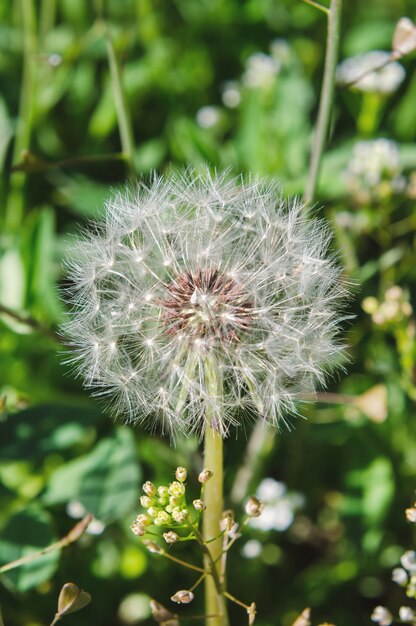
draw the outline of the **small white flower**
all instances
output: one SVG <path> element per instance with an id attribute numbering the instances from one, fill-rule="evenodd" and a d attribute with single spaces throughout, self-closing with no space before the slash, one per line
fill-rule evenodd
<path id="1" fill-rule="evenodd" d="M 380 138 L 375 140 L 357 142 L 354 147 L 352 156 L 348 164 L 345 176 L 345 180 L 350 193 L 360 201 L 364 202 L 381 199 L 403 191 L 405 187 L 405 179 L 402 174 L 402 167 L 398 148 L 396 143 L 388 139 Z"/>
<path id="2" fill-rule="evenodd" d="M 385 607 L 379 605 L 379 606 L 375 607 L 371 616 L 372 621 L 376 622 L 381 626 L 388 626 L 393 622 L 393 617 L 389 610 Z"/>
<path id="3" fill-rule="evenodd" d="M 415 551 L 409 550 L 411 551 L 406 551 L 401 557 L 401 563 L 404 568 L 411 574 L 415 574 L 416 572 L 416 551 Z"/>
<path id="4" fill-rule="evenodd" d="M 199 126 L 207 129 L 212 128 L 216 126 L 220 120 L 220 112 L 218 108 L 213 106 L 205 106 L 199 109 L 196 115 L 196 120 Z"/>
<path id="5" fill-rule="evenodd" d="M 402 606 L 399 610 L 399 615 L 400 619 L 404 622 L 409 622 L 414 620 L 416 616 L 414 610 L 410 607 L 406 606 Z"/>
<path id="6" fill-rule="evenodd" d="M 293 408 L 300 394 L 313 390 L 317 382 L 322 383 L 328 370 L 338 362 L 341 348 L 336 337 L 342 316 L 337 312 L 344 293 L 339 278 L 339 268 L 325 256 L 329 240 L 328 232 L 320 222 L 305 220 L 299 201 L 283 202 L 275 185 L 259 181 L 232 180 L 227 174 L 196 173 L 190 170 L 167 177 L 155 177 L 148 187 L 142 184 L 134 191 L 121 193 L 107 203 L 105 223 L 95 227 L 73 248 L 70 265 L 72 317 L 64 330 L 74 349 L 72 360 L 87 387 L 96 390 L 96 395 L 107 399 L 115 411 L 131 422 L 161 423 L 162 431 L 204 433 L 209 405 L 210 425 L 225 437 L 231 424 L 238 425 L 245 415 L 254 415 L 275 425 Z"/>
<path id="7" fill-rule="evenodd" d="M 235 81 L 229 81 L 224 84 L 222 95 L 222 100 L 225 106 L 229 108 L 237 108 L 241 101 L 241 91 L 239 83 Z"/>
<path id="8" fill-rule="evenodd" d="M 250 526 L 265 531 L 273 530 L 284 531 L 288 529 L 293 522 L 295 513 L 303 504 L 303 498 L 301 494 L 295 493 L 287 493 L 287 489 L 284 483 L 277 481 L 272 478 L 267 478 L 261 481 L 256 494 L 263 504 L 263 508 L 260 516 L 250 520 Z"/>
<path id="9" fill-rule="evenodd" d="M 271 502 L 277 500 L 284 495 L 287 489 L 285 483 L 276 480 L 272 478 L 264 478 L 261 482 L 257 490 L 257 495 L 260 500 L 266 502 Z"/>
<path id="10" fill-rule="evenodd" d="M 258 540 L 252 539 L 247 541 L 244 545 L 242 549 L 242 553 L 244 557 L 250 559 L 256 558 L 261 555 L 262 549 L 262 544 Z"/>
<path id="11" fill-rule="evenodd" d="M 241 80 L 245 86 L 252 89 L 260 88 L 261 89 L 266 89 L 273 85 L 273 83 L 280 70 L 281 66 L 280 62 L 275 58 L 261 52 L 256 52 L 246 59 L 246 68 Z"/>
<path id="12" fill-rule="evenodd" d="M 401 568 L 395 568 L 392 572 L 392 580 L 396 583 L 400 585 L 406 585 L 408 581 L 408 575 L 405 569 Z"/>
<path id="13" fill-rule="evenodd" d="M 361 91 L 384 94 L 390 94 L 397 90 L 405 77 L 405 71 L 402 65 L 397 62 L 389 62 L 390 57 L 390 53 L 382 51 L 373 51 L 365 54 L 348 58 L 341 62 L 337 70 L 337 79 L 338 83 L 348 85 L 352 83 L 351 88 Z"/>

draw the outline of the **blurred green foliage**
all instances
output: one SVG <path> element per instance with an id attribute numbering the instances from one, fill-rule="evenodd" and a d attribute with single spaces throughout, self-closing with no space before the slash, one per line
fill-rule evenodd
<path id="1" fill-rule="evenodd" d="M 173 592 L 191 583 L 186 573 L 144 552 L 128 526 L 137 513 L 140 480 L 169 481 L 178 464 L 197 474 L 202 464 L 197 440 L 180 441 L 175 449 L 157 436 L 114 424 L 83 391 L 66 366 L 61 366 L 63 348 L 52 332 L 66 315 L 57 290 L 66 284 L 61 262 L 81 224 L 103 213 L 103 200 L 129 176 L 202 162 L 278 178 L 285 194 L 303 194 L 325 51 L 326 16 L 299 0 L 122 0 L 4 0 L 0 6 L 0 162 L 1 166 L 0 301 L 0 390 L 4 410 L 0 425 L 0 565 L 47 545 L 66 533 L 85 509 L 92 512 L 103 524 L 58 556 L 58 552 L 1 576 L 0 601 L 6 626 L 41 625 L 51 620 L 61 585 L 71 579 L 92 594 L 92 604 L 68 621 L 99 626 L 138 624 L 148 620 L 147 595 L 166 603 Z M 400 603 L 389 574 L 412 539 L 402 511 L 411 503 L 416 482 L 415 361 L 415 323 L 411 307 L 415 280 L 416 97 L 415 54 L 402 60 L 407 75 L 397 92 L 381 99 L 369 124 L 361 124 L 365 96 L 346 89 L 337 90 L 330 142 L 324 160 L 315 209 L 330 221 L 337 250 L 354 294 L 350 312 L 357 315 L 347 331 L 351 359 L 345 376 L 329 385 L 339 402 L 301 407 L 308 420 L 293 420 L 294 432 L 281 431 L 261 456 L 250 490 L 266 475 L 305 495 L 305 505 L 287 532 L 248 530 L 248 536 L 264 545 L 257 560 L 232 553 L 230 585 L 241 598 L 258 603 L 258 626 L 289 625 L 305 606 L 312 606 L 316 624 L 326 619 L 340 626 L 368 622 L 373 605 L 381 603 L 395 607 Z M 415 16 L 415 0 L 350 0 L 344 9 L 341 54 L 345 57 L 375 49 L 389 50 L 396 21 L 404 15 Z M 383 137 L 396 141 L 399 159 L 394 175 L 386 165 L 378 182 L 358 191 L 347 182 L 357 141 Z M 106 38 L 111 40 L 118 63 L 129 123 L 133 130 L 134 148 L 130 163 L 123 158 L 116 86 L 108 64 Z M 244 458 L 245 433 L 226 441 L 226 486 L 229 492 Z M 241 613 L 232 611 L 233 624 L 241 623 Z M 394 298 L 388 289 L 402 286 Z"/>

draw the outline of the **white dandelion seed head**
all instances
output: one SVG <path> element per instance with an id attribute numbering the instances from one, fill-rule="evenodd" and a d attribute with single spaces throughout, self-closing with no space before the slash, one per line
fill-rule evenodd
<path id="1" fill-rule="evenodd" d="M 203 434 L 208 412 L 210 424 L 225 437 L 231 425 L 239 425 L 246 416 L 256 416 L 275 425 L 293 411 L 299 394 L 310 393 L 338 363 L 342 348 L 337 337 L 341 320 L 345 318 L 338 311 L 344 295 L 339 268 L 327 254 L 330 234 L 321 222 L 304 218 L 299 201 L 283 201 L 276 186 L 265 181 L 233 179 L 227 173 L 211 175 L 207 169 L 200 173 L 190 169 L 167 177 L 154 177 L 148 186 L 141 184 L 134 190 L 118 194 L 107 203 L 105 223 L 90 230 L 76 244 L 69 261 L 71 317 L 63 329 L 74 351 L 69 360 L 95 394 L 107 400 L 116 413 L 131 423 L 144 422 L 153 427 L 158 419 L 163 431 Z"/>
<path id="2" fill-rule="evenodd" d="M 404 79 L 406 73 L 404 68 L 399 62 L 389 62 L 391 56 L 389 52 L 381 51 L 372 51 L 367 53 L 348 58 L 342 61 L 337 68 L 337 82 L 341 85 L 348 85 L 352 83 L 351 88 L 363 92 L 378 93 L 386 95 L 390 94 L 396 91 Z"/>

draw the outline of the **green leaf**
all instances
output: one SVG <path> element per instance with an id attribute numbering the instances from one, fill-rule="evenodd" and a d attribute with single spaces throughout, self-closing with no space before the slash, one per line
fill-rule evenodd
<path id="1" fill-rule="evenodd" d="M 33 507 L 27 507 L 24 511 L 20 511 L 10 518 L 6 527 L 2 530 L 0 540 L 0 565 L 4 565 L 45 548 L 57 540 L 51 527 L 48 514 L 43 510 Z M 22 592 L 34 587 L 50 579 L 57 567 L 60 551 L 56 550 L 40 557 L 28 563 L 9 571 L 3 575 L 12 586 Z"/>
<path id="2" fill-rule="evenodd" d="M 122 518 L 131 511 L 138 497 L 139 481 L 141 475 L 137 458 L 133 434 L 129 429 L 120 427 L 116 429 L 114 437 L 102 440 L 90 453 L 60 467 L 52 475 L 43 498 L 46 504 L 54 504 L 76 500 L 82 503 L 84 507 L 98 519 L 107 522 Z"/>
<path id="3" fill-rule="evenodd" d="M 96 408 L 45 405 L 32 408 L 12 415 L 4 422 L 0 423 L 0 439 L 2 443 L 2 459 L 20 460 L 23 458 L 29 460 L 43 460 L 46 454 L 68 449 L 76 445 L 80 445 L 89 439 L 88 434 L 96 423 L 101 414 Z"/>

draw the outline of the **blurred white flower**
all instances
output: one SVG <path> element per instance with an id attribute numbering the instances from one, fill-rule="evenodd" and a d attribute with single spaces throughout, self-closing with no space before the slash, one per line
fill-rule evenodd
<path id="1" fill-rule="evenodd" d="M 260 88 L 268 88 L 273 85 L 274 81 L 280 70 L 281 66 L 280 62 L 275 58 L 261 52 L 257 52 L 248 57 L 245 66 L 245 70 L 242 77 L 242 81 L 245 86 L 252 89 Z"/>
<path id="2" fill-rule="evenodd" d="M 408 622 L 416 620 L 415 619 L 416 615 L 414 611 L 411 607 L 406 606 L 402 606 L 399 610 L 399 615 L 400 619 L 404 622 Z"/>
<path id="3" fill-rule="evenodd" d="M 392 570 L 392 580 L 396 583 L 400 585 L 406 585 L 408 581 L 408 575 L 405 569 L 399 567 Z"/>
<path id="4" fill-rule="evenodd" d="M 270 50 L 272 58 L 273 58 L 279 62 L 279 64 L 284 65 L 288 63 L 292 55 L 292 51 L 289 43 L 287 39 L 281 38 L 275 38 L 270 45 Z"/>
<path id="5" fill-rule="evenodd" d="M 263 547 L 259 541 L 254 539 L 249 539 L 244 545 L 242 549 L 242 553 L 244 557 L 250 559 L 257 558 L 261 554 Z"/>
<path id="6" fill-rule="evenodd" d="M 87 514 L 87 510 L 81 502 L 77 501 L 69 501 L 66 507 L 66 511 L 69 516 L 74 519 L 80 519 Z M 100 520 L 94 518 L 89 524 L 86 530 L 86 534 L 95 535 L 100 535 L 105 529 L 105 524 Z"/>
<path id="7" fill-rule="evenodd" d="M 342 85 L 348 85 L 352 83 L 351 88 L 360 91 L 384 94 L 386 95 L 392 93 L 398 89 L 405 77 L 405 70 L 401 64 L 397 62 L 389 62 L 390 57 L 390 53 L 382 51 L 374 51 L 348 58 L 341 62 L 337 69 L 337 82 Z"/>
<path id="8" fill-rule="evenodd" d="M 388 139 L 381 138 L 374 140 L 356 142 L 353 153 L 346 170 L 345 177 L 346 184 L 351 195 L 359 202 L 369 202 L 373 200 L 380 200 L 404 191 L 406 183 L 402 173 L 399 151 L 396 143 Z"/>
<path id="9" fill-rule="evenodd" d="M 416 574 L 416 551 L 410 550 L 404 553 L 401 557 L 401 563 L 404 568 L 411 574 Z"/>
<path id="10" fill-rule="evenodd" d="M 266 478 L 260 484 L 256 494 L 264 506 L 260 516 L 250 520 L 250 526 L 265 531 L 272 530 L 283 531 L 290 527 L 293 522 L 295 513 L 304 504 L 304 499 L 302 495 L 298 493 L 288 493 L 285 484 L 270 478 Z"/>
<path id="11" fill-rule="evenodd" d="M 338 361 L 341 348 L 336 336 L 342 316 L 337 312 L 344 294 L 339 278 L 339 268 L 325 255 L 329 240 L 327 229 L 319 222 L 305 220 L 299 201 L 284 202 L 275 185 L 259 181 L 231 179 L 229 175 L 188 170 L 166 177 L 154 177 L 149 186 L 142 184 L 133 191 L 123 192 L 107 203 L 105 223 L 94 227 L 73 248 L 69 261 L 71 286 L 67 296 L 73 307 L 70 321 L 63 328 L 74 351 L 69 360 L 91 388 L 129 422 L 148 422 L 153 429 L 157 419 L 170 434 L 205 431 L 208 406 L 211 426 L 225 437 L 231 424 L 238 424 L 244 415 L 254 415 L 275 425 L 292 409 L 299 394 L 310 391 Z"/>
<path id="12" fill-rule="evenodd" d="M 222 100 L 225 106 L 229 108 L 234 108 L 238 107 L 241 101 L 241 91 L 239 83 L 236 81 L 229 81 L 224 84 L 222 92 Z"/>
<path id="13" fill-rule="evenodd" d="M 393 617 L 389 610 L 385 607 L 379 605 L 379 606 L 375 607 L 371 616 L 372 621 L 376 622 L 381 626 L 388 626 L 393 622 Z"/>
<path id="14" fill-rule="evenodd" d="M 218 108 L 213 106 L 205 106 L 198 110 L 196 116 L 196 120 L 199 126 L 203 128 L 211 128 L 216 126 L 220 120 L 221 116 Z"/>

